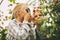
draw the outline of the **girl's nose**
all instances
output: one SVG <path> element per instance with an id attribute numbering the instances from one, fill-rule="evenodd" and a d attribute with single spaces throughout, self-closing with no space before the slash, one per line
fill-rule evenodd
<path id="1" fill-rule="evenodd" d="M 37 16 L 37 19 L 40 19 L 40 16 Z"/>

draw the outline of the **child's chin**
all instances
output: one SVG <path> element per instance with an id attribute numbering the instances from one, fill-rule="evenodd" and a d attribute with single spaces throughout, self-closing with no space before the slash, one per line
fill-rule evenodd
<path id="1" fill-rule="evenodd" d="M 39 19 L 40 20 L 36 20 L 36 22 L 37 24 L 42 25 L 43 23 L 43 21 Z"/>

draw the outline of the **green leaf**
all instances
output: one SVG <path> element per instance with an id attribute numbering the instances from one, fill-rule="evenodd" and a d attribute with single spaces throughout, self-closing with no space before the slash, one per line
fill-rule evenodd
<path id="1" fill-rule="evenodd" d="M 8 0 L 11 2 L 15 3 L 15 0 Z"/>
<path id="2" fill-rule="evenodd" d="M 0 40 L 8 40 L 6 38 L 7 32 L 6 34 L 6 29 L 2 29 L 1 33 L 0 31 L 1 37 L 0 35 Z"/>
<path id="3" fill-rule="evenodd" d="M 12 10 L 9 10 L 9 14 L 12 14 Z"/>
<path id="4" fill-rule="evenodd" d="M 41 5 L 41 8 L 43 9 L 47 8 L 43 5 Z"/>
<path id="5" fill-rule="evenodd" d="M 52 23 L 52 27 L 55 28 L 56 26 L 56 25 L 53 21 Z"/>
<path id="6" fill-rule="evenodd" d="M 12 16 L 7 17 L 10 19 L 12 19 Z"/>

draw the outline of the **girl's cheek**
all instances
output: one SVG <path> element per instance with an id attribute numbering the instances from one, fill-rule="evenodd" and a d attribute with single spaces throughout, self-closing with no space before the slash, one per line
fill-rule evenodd
<path id="1" fill-rule="evenodd" d="M 37 18 L 36 16 L 35 20 L 39 19 Z"/>

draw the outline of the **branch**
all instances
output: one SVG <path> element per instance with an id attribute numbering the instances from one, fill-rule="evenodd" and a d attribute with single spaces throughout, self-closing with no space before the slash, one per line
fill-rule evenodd
<path id="1" fill-rule="evenodd" d="M 1 0 L 0 4 L 1 6 L 1 3 L 5 0 Z"/>

